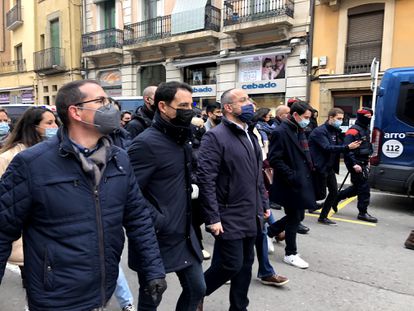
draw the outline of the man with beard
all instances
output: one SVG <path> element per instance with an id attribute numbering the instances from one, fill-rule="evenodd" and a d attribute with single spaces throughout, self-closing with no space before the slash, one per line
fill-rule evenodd
<path id="1" fill-rule="evenodd" d="M 191 223 L 191 194 L 192 190 L 191 181 L 191 121 L 194 114 L 192 108 L 192 89 L 188 84 L 177 82 L 169 82 L 160 84 L 155 93 L 155 101 L 156 113 L 151 127 L 135 138 L 128 151 L 137 180 L 144 196 L 151 205 L 151 213 L 156 232 L 162 259 L 167 273 L 176 272 L 183 289 L 176 306 L 176 310 L 195 311 L 205 292 L 205 283 L 201 264 L 202 260 L 201 250 Z M 156 310 L 157 306 L 153 301 L 150 296 L 145 294 L 143 286 L 146 282 L 144 275 L 139 274 L 140 287 L 139 291 L 138 310 Z M 133 258 L 139 254 L 130 253 L 129 255 Z"/>
<path id="2" fill-rule="evenodd" d="M 199 164 L 197 174 L 200 191 L 200 198 L 205 214 L 206 226 L 215 238 L 214 251 L 211 266 L 204 274 L 207 288 L 206 295 L 210 295 L 230 279 L 230 310 L 246 311 L 249 301 L 247 296 L 250 283 L 254 258 L 254 247 L 257 234 L 262 231 L 263 210 L 268 208 L 268 202 L 266 198 L 262 175 L 262 159 L 261 150 L 253 130 L 254 126 L 249 126 L 254 115 L 253 103 L 244 90 L 240 89 L 231 89 L 223 93 L 221 99 L 224 115 L 222 122 L 204 135 L 199 152 Z"/>
<path id="3" fill-rule="evenodd" d="M 215 103 L 211 104 L 206 107 L 206 111 L 208 118 L 205 124 L 205 127 L 206 131 L 210 130 L 216 126 L 221 123 L 222 118 L 223 114 L 219 103 Z"/>
<path id="4" fill-rule="evenodd" d="M 156 91 L 157 87 L 155 86 L 149 86 L 144 89 L 143 93 L 144 105 L 138 108 L 137 109 L 133 118 L 125 125 L 125 129 L 130 133 L 131 140 L 137 136 L 141 133 L 147 128 L 150 127 L 153 119 L 156 108 L 154 102 L 154 95 Z"/>

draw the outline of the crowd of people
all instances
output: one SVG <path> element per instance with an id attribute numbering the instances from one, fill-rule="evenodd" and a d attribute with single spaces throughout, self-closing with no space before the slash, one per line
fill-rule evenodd
<path id="1" fill-rule="evenodd" d="M 316 111 L 307 103 L 296 99 L 276 108 L 274 118 L 270 109 L 257 107 L 244 90 L 235 88 L 223 92 L 220 103 L 208 104 L 204 115 L 194 115 L 191 86 L 180 82 L 169 82 L 147 87 L 143 93 L 144 105 L 133 114 L 122 111 L 95 80 L 69 82 L 59 90 L 56 98 L 57 118 L 50 110 L 43 108 L 29 108 L 10 132 L 7 110 L 0 110 L 0 135 L 2 146 L 0 155 L 0 281 L 8 261 L 20 267 L 23 285 L 26 289 L 28 309 L 32 311 L 57 310 L 102 310 L 114 293 L 123 311 L 135 310 L 133 296 L 119 264 L 126 234 L 128 241 L 128 266 L 138 274 L 139 288 L 137 307 L 139 311 L 156 310 L 167 287 L 166 274 L 175 272 L 183 289 L 174 308 L 179 311 L 200 311 L 217 289 L 229 283 L 229 311 L 246 311 L 249 303 L 248 293 L 256 250 L 259 267 L 257 276 L 264 285 L 284 286 L 290 279 L 277 273 L 269 260 L 273 238 L 286 243 L 284 263 L 306 270 L 310 265 L 297 252 L 296 234 L 310 231 L 301 223 L 307 209 L 310 213 L 321 207 L 318 222 L 325 225 L 336 225 L 329 217 L 331 209 L 335 212 L 340 201 L 350 196 L 358 195 L 358 220 L 378 222 L 369 212 L 368 160 L 371 151 L 369 125 L 373 112 L 368 107 L 358 110 L 356 123 L 343 136 L 340 128 L 345 113 L 340 108 L 332 108 L 324 125 L 317 126 Z M 341 152 L 351 177 L 352 186 L 339 192 L 336 179 Z M 203 246 L 203 224 L 206 231 L 215 238 L 212 256 Z M 285 216 L 277 220 L 271 208 L 284 209 Z M 202 261 L 211 259 L 210 267 L 203 272 Z"/>

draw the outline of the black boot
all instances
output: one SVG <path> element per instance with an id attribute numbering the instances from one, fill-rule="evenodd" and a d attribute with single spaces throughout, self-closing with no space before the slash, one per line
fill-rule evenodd
<path id="1" fill-rule="evenodd" d="M 412 230 L 409 236 L 405 242 L 405 246 L 406 248 L 414 250 L 414 230 Z"/>
<path id="2" fill-rule="evenodd" d="M 309 231 L 311 229 L 305 226 L 301 223 L 298 226 L 297 233 L 302 234 L 307 234 Z"/>

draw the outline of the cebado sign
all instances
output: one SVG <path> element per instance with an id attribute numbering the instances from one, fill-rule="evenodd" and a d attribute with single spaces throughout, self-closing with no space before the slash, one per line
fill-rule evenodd
<path id="1" fill-rule="evenodd" d="M 216 85 L 200 85 L 198 86 L 192 86 L 193 94 L 194 97 L 215 97 L 216 95 Z"/>
<path id="2" fill-rule="evenodd" d="M 237 87 L 242 89 L 244 90 L 249 94 L 253 94 L 274 93 L 284 93 L 286 88 L 285 85 L 285 79 L 276 79 L 274 80 L 263 81 L 249 82 L 245 82 L 239 83 L 238 82 Z"/>

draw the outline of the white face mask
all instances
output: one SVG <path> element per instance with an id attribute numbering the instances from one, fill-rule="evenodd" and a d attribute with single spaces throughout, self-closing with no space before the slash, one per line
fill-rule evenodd
<path id="1" fill-rule="evenodd" d="M 301 119 L 299 120 L 301 121 L 297 122 L 298 124 L 301 128 L 305 128 L 309 125 L 310 121 L 309 119 L 302 119 L 299 115 L 297 116 Z"/>

